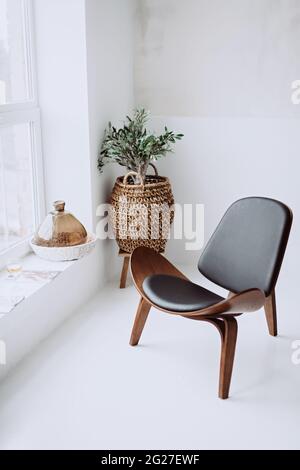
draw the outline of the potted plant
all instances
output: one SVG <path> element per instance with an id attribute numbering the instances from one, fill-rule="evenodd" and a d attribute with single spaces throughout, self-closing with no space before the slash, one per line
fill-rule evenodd
<path id="1" fill-rule="evenodd" d="M 165 127 L 163 135 L 156 135 L 149 132 L 145 126 L 149 118 L 149 113 L 144 109 L 136 109 L 132 118 L 128 116 L 122 128 L 116 129 L 110 122 L 105 133 L 101 150 L 98 160 L 98 168 L 101 173 L 106 163 L 114 162 L 126 168 L 126 176 L 118 177 L 112 192 L 111 199 L 113 214 L 113 223 L 115 236 L 121 250 L 131 253 L 134 248 L 141 245 L 151 247 L 158 251 L 164 251 L 167 238 L 166 232 L 168 232 L 174 216 L 173 209 L 174 200 L 171 187 L 168 178 L 159 175 L 153 162 L 173 151 L 174 144 L 183 137 L 183 134 L 176 134 Z M 166 230 L 166 217 L 168 210 L 170 214 L 168 230 Z M 153 167 L 155 175 L 147 175 L 149 166 Z"/>

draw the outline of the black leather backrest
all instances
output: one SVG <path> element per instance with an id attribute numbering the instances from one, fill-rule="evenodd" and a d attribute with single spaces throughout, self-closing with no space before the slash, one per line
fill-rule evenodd
<path id="1" fill-rule="evenodd" d="M 210 280 L 228 290 L 236 293 L 252 288 L 259 288 L 268 296 L 274 288 L 278 277 L 287 243 L 292 222 L 292 211 L 281 202 L 271 199 L 259 197 L 250 197 L 239 200 L 232 204 L 223 217 L 204 250 L 198 264 L 199 271 Z"/>

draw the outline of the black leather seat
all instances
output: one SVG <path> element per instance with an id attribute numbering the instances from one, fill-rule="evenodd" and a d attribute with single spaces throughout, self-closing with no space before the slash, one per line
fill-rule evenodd
<path id="1" fill-rule="evenodd" d="M 145 278 L 143 285 L 144 292 L 152 303 L 160 307 L 171 311 L 182 312 L 190 312 L 199 310 L 213 305 L 225 299 L 224 298 L 202 287 L 187 280 L 168 275 L 152 275 Z"/>

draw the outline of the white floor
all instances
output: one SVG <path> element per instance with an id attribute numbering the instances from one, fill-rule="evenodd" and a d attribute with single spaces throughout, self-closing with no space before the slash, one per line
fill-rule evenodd
<path id="1" fill-rule="evenodd" d="M 177 318 L 152 310 L 139 347 L 133 348 L 127 344 L 138 299 L 135 289 L 131 286 L 122 291 L 111 284 L 75 315 L 17 367 L 0 387 L 0 449 L 237 449 L 241 448 L 300 449 L 299 425 L 300 419 L 300 366 L 292 363 L 292 340 L 300 339 L 299 314 L 290 310 L 285 298 L 278 298 L 280 336 L 275 339 L 268 336 L 263 312 L 245 315 L 239 319 L 239 336 L 230 399 L 224 401 L 217 399 L 217 390 L 220 343 L 217 330 L 209 324 Z"/>

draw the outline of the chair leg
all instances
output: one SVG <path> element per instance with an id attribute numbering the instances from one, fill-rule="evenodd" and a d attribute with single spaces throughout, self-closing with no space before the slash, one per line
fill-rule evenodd
<path id="1" fill-rule="evenodd" d="M 220 319 L 209 319 L 205 320 L 217 327 L 221 337 L 221 357 L 220 364 L 219 387 L 219 398 L 224 399 L 228 399 L 234 360 L 236 343 L 238 329 L 238 325 L 236 319 L 232 316 L 227 316 Z"/>
<path id="2" fill-rule="evenodd" d="M 220 367 L 219 390 L 219 398 L 224 399 L 228 399 L 235 354 L 236 342 L 237 338 L 238 326 L 236 319 L 233 317 L 223 318 L 224 324 L 224 333 L 222 339 L 222 345 Z"/>
<path id="3" fill-rule="evenodd" d="M 265 308 L 265 314 L 268 326 L 268 328 L 270 335 L 275 337 L 278 333 L 277 326 L 277 318 L 276 303 L 275 292 L 274 290 L 266 300 L 264 308 Z"/>
<path id="4" fill-rule="evenodd" d="M 151 304 L 147 302 L 144 298 L 141 298 L 139 304 L 134 323 L 132 331 L 130 340 L 130 344 L 131 346 L 135 346 L 138 344 L 146 322 L 151 306 Z"/>
<path id="5" fill-rule="evenodd" d="M 120 283 L 120 289 L 124 289 L 126 287 L 126 283 L 128 271 L 130 258 L 129 256 L 125 256 L 123 261 L 123 265 L 121 274 Z"/>

